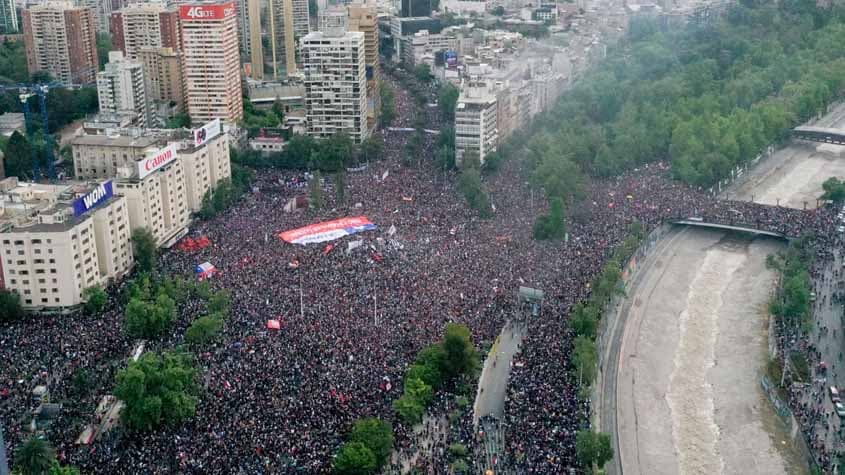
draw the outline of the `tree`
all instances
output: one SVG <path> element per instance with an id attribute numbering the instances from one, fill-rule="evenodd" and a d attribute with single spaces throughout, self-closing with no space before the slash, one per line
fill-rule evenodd
<path id="1" fill-rule="evenodd" d="M 124 312 L 125 326 L 127 333 L 134 338 L 155 338 L 161 335 L 171 327 L 176 316 L 176 309 L 175 302 L 163 292 L 159 292 L 155 301 L 147 301 L 135 296 L 129 302 Z"/>
<path id="2" fill-rule="evenodd" d="M 576 456 L 581 466 L 585 468 L 591 468 L 595 463 L 600 469 L 613 457 L 613 450 L 611 444 L 610 436 L 605 433 L 595 433 L 588 429 L 579 430 L 576 436 Z"/>
<path id="3" fill-rule="evenodd" d="M 580 336 L 575 338 L 573 356 L 573 362 L 578 371 L 579 379 L 579 385 L 583 385 L 586 381 L 588 385 L 594 380 L 597 361 L 597 351 L 595 345 L 592 340 L 584 336 Z"/>
<path id="4" fill-rule="evenodd" d="M 423 405 L 413 397 L 412 397 L 407 394 L 405 394 L 393 402 L 393 407 L 394 409 L 406 423 L 413 425 L 420 422 L 425 409 Z"/>
<path id="5" fill-rule="evenodd" d="M 154 270 L 157 258 L 158 247 L 152 234 L 147 228 L 139 228 L 132 232 L 131 240 L 133 245 L 133 251 L 136 263 L 140 272 L 144 272 L 148 273 Z"/>
<path id="6" fill-rule="evenodd" d="M 376 418 L 367 418 L 357 421 L 354 425 L 352 433 L 350 437 L 350 442 L 357 442 L 362 444 L 372 451 L 375 456 L 377 467 L 381 467 L 388 461 L 394 446 L 394 438 L 393 429 L 390 423 Z"/>
<path id="7" fill-rule="evenodd" d="M 428 83 L 431 79 L 431 67 L 427 64 L 420 64 L 414 67 L 414 75 L 417 80 L 423 83 Z"/>
<path id="8" fill-rule="evenodd" d="M 211 297 L 207 305 L 207 309 L 210 314 L 219 314 L 222 316 L 228 316 L 230 310 L 231 300 L 229 292 L 221 290 L 214 293 Z"/>
<path id="9" fill-rule="evenodd" d="M 85 289 L 83 293 L 83 298 L 85 302 L 84 308 L 87 313 L 92 315 L 101 312 L 106 306 L 108 300 L 108 296 L 101 286 L 97 285 Z"/>
<path id="10" fill-rule="evenodd" d="M 502 16 L 505 14 L 505 10 L 503 6 L 497 6 L 491 10 L 491 14 L 495 15 L 496 16 Z"/>
<path id="11" fill-rule="evenodd" d="M 593 463 L 596 459 L 596 452 L 594 436 L 592 431 L 588 429 L 584 429 L 577 432 L 576 439 L 576 456 L 579 463 L 583 468 L 588 469 L 592 467 Z"/>
<path id="12" fill-rule="evenodd" d="M 221 315 L 217 314 L 200 317 L 193 321 L 186 331 L 185 336 L 185 341 L 191 344 L 199 345 L 208 343 L 216 339 L 223 325 L 223 319 Z"/>
<path id="13" fill-rule="evenodd" d="M 321 175 L 319 171 L 315 171 L 309 183 L 310 204 L 312 208 L 318 210 L 322 208 L 323 204 L 323 193 L 321 179 Z"/>
<path id="14" fill-rule="evenodd" d="M 49 474 L 50 468 L 56 460 L 55 449 L 45 440 L 35 436 L 31 436 L 22 444 L 18 448 L 15 453 L 15 469 L 23 475 L 44 475 Z"/>
<path id="15" fill-rule="evenodd" d="M 4 157 L 5 171 L 7 176 L 14 176 L 22 178 L 32 177 L 33 163 L 32 146 L 27 138 L 16 130 L 10 137 L 4 151 Z"/>
<path id="16" fill-rule="evenodd" d="M 366 163 L 370 160 L 377 160 L 382 159 L 384 143 L 382 135 L 378 134 L 369 137 L 362 142 L 359 147 L 359 154 Z"/>
<path id="17" fill-rule="evenodd" d="M 595 462 L 601 470 L 604 466 L 604 465 L 614 457 L 614 452 L 612 447 L 610 435 L 606 433 L 596 433 L 594 440 L 594 452 Z"/>
<path id="18" fill-rule="evenodd" d="M 550 214 L 538 216 L 534 226 L 533 232 L 534 238 L 539 240 L 548 239 L 564 239 L 566 231 L 563 214 L 563 207 L 561 197 L 555 197 L 551 199 Z"/>
<path id="19" fill-rule="evenodd" d="M 460 92 L 457 87 L 447 82 L 440 88 L 438 102 L 442 116 L 448 121 L 453 121 L 457 102 L 459 98 Z"/>
<path id="20" fill-rule="evenodd" d="M 0 289 L 0 322 L 9 322 L 17 319 L 23 316 L 24 312 L 20 302 L 20 297 L 17 293 L 4 289 Z"/>
<path id="21" fill-rule="evenodd" d="M 122 416 L 129 429 L 141 431 L 150 431 L 163 425 L 175 425 L 193 416 L 196 410 L 198 388 L 196 380 L 198 374 L 188 353 L 168 352 L 161 353 L 149 352 L 140 357 L 137 361 L 130 362 L 128 367 L 118 372 L 116 380 L 115 395 L 126 404 Z"/>
<path id="22" fill-rule="evenodd" d="M 387 127 L 392 123 L 396 116 L 395 105 L 395 96 L 393 91 L 386 83 L 382 82 L 379 87 L 380 98 L 381 100 L 380 121 L 382 127 Z"/>
<path id="23" fill-rule="evenodd" d="M 64 466 L 60 465 L 58 461 L 54 460 L 48 472 L 49 475 L 80 475 L 80 470 L 73 466 Z"/>
<path id="24" fill-rule="evenodd" d="M 191 120 L 190 116 L 186 113 L 179 113 L 168 119 L 166 123 L 165 128 L 172 129 L 189 128 L 191 124 Z"/>
<path id="25" fill-rule="evenodd" d="M 473 344 L 470 331 L 466 325 L 454 323 L 448 323 L 446 329 L 443 341 L 443 348 L 445 355 L 445 374 L 447 379 L 454 378 L 465 374 L 470 375 L 478 368 L 479 361 L 477 352 Z"/>
<path id="26" fill-rule="evenodd" d="M 333 464 L 334 472 L 340 475 L 368 475 L 374 473 L 377 468 L 377 462 L 375 454 L 367 447 L 363 443 L 357 442 L 350 442 L 345 444 L 335 458 Z"/>
<path id="27" fill-rule="evenodd" d="M 838 203 L 845 201 L 845 182 L 841 181 L 834 177 L 831 177 L 825 181 L 822 185 L 824 192 L 821 199 L 829 200 Z"/>
<path id="28" fill-rule="evenodd" d="M 491 216 L 491 208 L 489 200 L 486 193 L 483 188 L 480 175 L 479 170 L 474 168 L 470 168 L 462 171 L 458 181 L 458 188 L 464 196 L 471 208 L 479 212 L 480 216 L 485 218 Z"/>
<path id="29" fill-rule="evenodd" d="M 278 120 L 280 124 L 284 123 L 285 116 L 284 105 L 278 95 L 275 100 L 271 110 Z"/>
<path id="30" fill-rule="evenodd" d="M 25 49 L 23 42 L 6 40 L 0 44 L 0 81 L 12 83 L 21 83 L 26 82 L 29 78 L 27 67 Z"/>
<path id="31" fill-rule="evenodd" d="M 577 336 L 584 336 L 590 339 L 595 339 L 599 316 L 599 312 L 594 305 L 590 304 L 579 303 L 574 308 L 571 318 L 571 325 Z"/>

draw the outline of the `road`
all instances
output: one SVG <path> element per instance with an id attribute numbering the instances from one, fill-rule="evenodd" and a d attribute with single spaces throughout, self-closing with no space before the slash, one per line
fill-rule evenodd
<path id="1" fill-rule="evenodd" d="M 477 454 L 478 462 L 483 462 L 482 473 L 488 468 L 496 467 L 495 460 L 501 457 L 504 449 L 505 427 L 502 423 L 509 379 L 513 357 L 518 351 L 526 332 L 525 324 L 510 320 L 505 326 L 486 357 L 478 385 L 479 389 L 473 407 L 473 420 L 476 430 L 484 433 L 483 453 Z M 496 472 L 500 474 L 509 473 L 500 468 Z"/>
<path id="2" fill-rule="evenodd" d="M 479 389 L 474 406 L 474 415 L 473 419 L 476 424 L 481 416 L 492 416 L 499 419 L 503 416 L 505 400 L 507 393 L 508 381 L 513 357 L 525 335 L 525 329 L 523 325 L 509 323 L 501 332 L 485 361 L 479 381 Z"/>

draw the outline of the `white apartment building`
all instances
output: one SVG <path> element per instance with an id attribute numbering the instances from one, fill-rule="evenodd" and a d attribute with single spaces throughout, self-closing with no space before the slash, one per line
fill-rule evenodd
<path id="1" fill-rule="evenodd" d="M 19 294 L 24 308 L 60 308 L 82 304 L 84 290 L 95 285 L 105 285 L 120 278 L 129 271 L 134 261 L 131 248 L 128 212 L 125 198 L 113 195 L 112 181 L 89 184 L 68 182 L 55 185 L 20 183 L 13 177 L 0 182 L 0 205 L 3 211 L 3 227 L 0 233 L 0 254 L 5 288 Z"/>
<path id="2" fill-rule="evenodd" d="M 486 84 L 469 82 L 462 86 L 455 113 L 455 133 L 456 163 L 460 166 L 465 154 L 470 151 L 476 152 L 482 165 L 486 156 L 496 150 L 498 141 L 497 120 L 497 98 Z"/>
<path id="3" fill-rule="evenodd" d="M 338 11 L 322 15 L 324 31 L 311 33 L 302 39 L 301 43 L 305 90 L 305 100 L 308 134 L 317 137 L 329 137 L 339 132 L 347 133 L 357 144 L 369 136 L 367 124 L 367 90 L 365 44 L 365 34 L 361 32 L 350 32 L 346 30 L 346 11 Z"/>
<path id="4" fill-rule="evenodd" d="M 111 51 L 109 55 L 109 61 L 105 66 L 104 70 L 97 74 L 97 88 L 100 112 L 110 113 L 125 112 L 134 112 L 138 115 L 137 124 L 141 127 L 145 127 L 149 122 L 148 118 L 149 112 L 144 71 L 141 63 L 124 59 L 122 51 Z"/>
<path id="5" fill-rule="evenodd" d="M 218 118 L 233 123 L 243 118 L 243 111 L 238 34 L 234 3 L 194 3 L 180 6 L 180 20 L 183 50 L 182 63 L 183 80 L 185 85 L 186 110 L 195 123 L 205 123 Z"/>

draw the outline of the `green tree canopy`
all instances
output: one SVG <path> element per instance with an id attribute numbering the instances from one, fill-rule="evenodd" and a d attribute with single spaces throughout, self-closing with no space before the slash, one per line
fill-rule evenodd
<path id="1" fill-rule="evenodd" d="M 479 368 L 479 358 L 473 342 L 469 328 L 465 325 L 456 323 L 448 323 L 446 329 L 443 341 L 443 348 L 445 355 L 445 374 L 447 378 L 454 378 L 465 374 L 471 375 Z"/>
<path id="2" fill-rule="evenodd" d="M 0 289 L 0 322 L 8 322 L 18 319 L 25 314 L 20 302 L 20 297 L 17 293 L 4 289 Z"/>
<path id="3" fill-rule="evenodd" d="M 46 440 L 32 436 L 19 446 L 15 452 L 15 470 L 19 471 L 22 475 L 47 475 L 56 460 L 56 456 L 54 448 Z"/>
<path id="4" fill-rule="evenodd" d="M 459 98 L 460 92 L 457 87 L 456 87 L 450 83 L 446 82 L 440 89 L 439 93 L 438 104 L 444 118 L 448 121 L 454 120 L 455 109 Z"/>
<path id="5" fill-rule="evenodd" d="M 101 286 L 97 285 L 85 289 L 83 293 L 83 298 L 85 301 L 84 309 L 89 314 L 96 314 L 102 311 L 107 303 L 108 299 L 108 296 Z"/>
<path id="6" fill-rule="evenodd" d="M 835 177 L 831 177 L 825 181 L 822 185 L 824 192 L 821 199 L 830 200 L 836 203 L 842 203 L 845 199 L 845 182 L 841 181 Z"/>
<path id="7" fill-rule="evenodd" d="M 143 355 L 136 361 L 130 362 L 128 368 L 118 371 L 115 395 L 126 404 L 122 415 L 124 421 L 131 430 L 149 431 L 164 425 L 176 425 L 193 416 L 196 409 L 198 389 L 196 380 L 197 376 L 190 354 L 174 352 L 155 353 L 151 352 Z"/>
<path id="8" fill-rule="evenodd" d="M 147 228 L 139 228 L 132 232 L 131 240 L 133 245 L 133 252 L 136 264 L 140 272 L 148 273 L 153 271 L 156 263 L 158 251 L 158 247 L 152 234 Z"/>
<path id="9" fill-rule="evenodd" d="M 375 456 L 377 467 L 381 467 L 388 461 L 394 446 L 394 440 L 393 429 L 390 423 L 376 418 L 366 418 L 355 422 L 350 439 L 351 442 L 358 442 L 370 449 Z"/>
<path id="10" fill-rule="evenodd" d="M 192 344 L 206 344 L 216 339 L 223 325 L 223 317 L 219 314 L 212 314 L 212 315 L 200 317 L 193 321 L 186 331 L 185 336 L 185 342 Z"/>
<path id="11" fill-rule="evenodd" d="M 124 315 L 125 327 L 128 334 L 133 337 L 153 339 L 161 335 L 171 327 L 176 317 L 176 306 L 174 301 L 163 292 L 159 292 L 153 302 L 137 297 L 133 297 L 125 308 Z"/>
<path id="12" fill-rule="evenodd" d="M 335 458 L 333 464 L 334 472 L 339 475 L 369 475 L 374 473 L 377 467 L 377 460 L 375 454 L 364 444 L 360 442 L 349 442 L 343 446 Z"/>

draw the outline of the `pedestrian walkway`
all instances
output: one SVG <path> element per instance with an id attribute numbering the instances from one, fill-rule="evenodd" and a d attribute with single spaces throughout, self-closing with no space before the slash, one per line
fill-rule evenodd
<path id="1" fill-rule="evenodd" d="M 476 431 L 481 440 L 482 451 L 476 454 L 477 460 L 482 467 L 480 473 L 484 473 L 489 469 L 493 469 L 494 473 L 501 474 L 509 473 L 498 465 L 504 452 L 506 432 L 503 422 L 504 408 L 507 393 L 508 383 L 514 356 L 519 350 L 526 331 L 525 324 L 512 321 L 508 321 L 487 355 L 479 381 L 479 388 L 474 406 L 473 419 Z"/>

